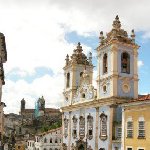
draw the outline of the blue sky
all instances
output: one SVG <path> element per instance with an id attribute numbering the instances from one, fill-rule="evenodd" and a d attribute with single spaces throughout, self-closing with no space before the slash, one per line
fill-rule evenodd
<path id="1" fill-rule="evenodd" d="M 66 0 L 47 0 L 43 1 L 39 0 L 32 0 L 28 1 L 24 0 L 10 0 L 4 1 L 0 0 L 0 15 L 1 21 L 0 28 L 0 32 L 4 33 L 6 38 L 6 44 L 8 55 L 8 60 L 4 66 L 5 72 L 5 78 L 6 84 L 3 88 L 3 93 L 2 100 L 6 103 L 7 107 L 4 109 L 5 113 L 13 112 L 18 113 L 20 109 L 20 99 L 25 98 L 27 108 L 33 108 L 34 104 L 38 97 L 44 96 L 46 100 L 46 107 L 60 107 L 63 102 L 63 97 L 62 95 L 64 83 L 63 78 L 63 67 L 65 63 L 65 58 L 67 54 L 71 55 L 77 44 L 80 41 L 82 45 L 83 49 L 86 54 L 91 50 L 93 54 L 93 62 L 96 67 L 96 53 L 95 49 L 97 46 L 99 41 L 98 37 L 101 30 L 105 33 L 110 31 L 112 28 L 112 23 L 116 15 L 119 15 L 122 26 L 130 35 L 130 31 L 134 28 L 136 33 L 136 43 L 141 46 L 139 50 L 139 93 L 142 94 L 150 93 L 150 78 L 149 80 L 150 72 L 150 58 L 149 60 L 150 52 L 149 48 L 150 46 L 150 21 L 148 20 L 150 12 L 150 2 L 147 0 L 142 1 L 132 0 L 133 1 L 128 0 L 124 1 L 120 0 L 104 1 L 94 0 L 78 0 L 74 1 Z M 96 68 L 95 66 L 94 79 L 96 78 Z"/>

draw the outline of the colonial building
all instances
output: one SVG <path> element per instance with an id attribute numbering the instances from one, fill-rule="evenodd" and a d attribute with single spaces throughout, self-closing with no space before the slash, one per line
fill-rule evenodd
<path id="1" fill-rule="evenodd" d="M 123 104 L 122 107 L 123 112 L 122 113 L 122 136 L 122 150 L 149 150 L 150 148 L 150 131 L 149 133 L 150 127 L 150 116 L 149 118 L 150 112 L 150 95 L 146 95 L 144 96 L 140 96 L 138 100 Z"/>
<path id="2" fill-rule="evenodd" d="M 1 100 L 2 94 L 2 85 L 6 84 L 5 83 L 4 79 L 4 75 L 3 62 L 4 64 L 7 60 L 7 53 L 6 48 L 5 37 L 3 33 L 0 33 L 0 144 L 1 142 L 2 136 L 4 133 L 4 118 L 3 114 L 4 116 L 3 108 L 6 106 L 5 103 L 4 104 Z"/>
<path id="3" fill-rule="evenodd" d="M 84 53 L 81 45 L 79 42 L 71 57 L 66 56 L 66 63 L 64 67 L 64 76 L 65 80 L 64 89 L 64 106 L 61 108 L 63 113 L 62 118 L 63 144 L 63 149 L 68 150 L 121 150 L 121 122 L 122 118 L 121 109 L 118 104 L 126 102 L 138 98 L 138 79 L 137 66 L 138 46 L 135 42 L 135 37 L 134 30 L 131 31 L 131 36 L 128 36 L 127 32 L 121 28 L 121 23 L 117 15 L 113 22 L 111 31 L 107 33 L 106 37 L 104 37 L 103 32 L 100 32 L 100 42 L 97 48 L 97 57 L 98 61 L 97 66 L 97 90 L 93 87 L 92 83 L 93 77 L 93 73 L 92 54 L 90 53 L 88 58 Z"/>
<path id="4" fill-rule="evenodd" d="M 39 134 L 35 136 L 35 141 L 34 145 L 36 149 L 37 150 L 61 150 L 62 142 L 62 128 L 55 128 L 57 129 L 53 129 L 43 133 Z"/>

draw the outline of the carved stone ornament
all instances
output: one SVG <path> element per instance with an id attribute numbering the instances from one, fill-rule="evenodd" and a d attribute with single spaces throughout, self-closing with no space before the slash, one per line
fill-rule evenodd
<path id="1" fill-rule="evenodd" d="M 92 117 L 90 113 L 87 117 L 87 137 L 90 141 L 93 137 L 93 115 Z"/>
<path id="2" fill-rule="evenodd" d="M 101 140 L 106 140 L 107 138 L 107 117 L 103 112 L 100 116 L 100 136 L 99 136 Z"/>
<path id="3" fill-rule="evenodd" d="M 85 136 L 85 118 L 82 116 L 80 116 L 79 121 L 79 135 L 80 139 L 83 139 Z"/>
<path id="4" fill-rule="evenodd" d="M 132 38 L 128 37 L 127 31 L 126 31 L 123 29 L 121 29 L 121 23 L 119 19 L 118 14 L 113 22 L 112 26 L 113 26 L 112 30 L 108 33 L 107 32 L 106 39 L 103 35 L 103 33 L 101 30 L 100 34 L 100 38 L 99 36 L 100 42 L 100 43 L 99 47 L 103 47 L 103 46 L 108 44 L 109 43 L 113 41 L 116 41 L 132 45 L 136 45 L 135 42 L 135 34 L 133 29 L 131 33 L 131 37 Z"/>

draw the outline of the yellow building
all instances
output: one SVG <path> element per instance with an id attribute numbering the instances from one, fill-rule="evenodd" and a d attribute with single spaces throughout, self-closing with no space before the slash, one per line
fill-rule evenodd
<path id="1" fill-rule="evenodd" d="M 21 143 L 16 143 L 15 146 L 15 150 L 25 150 L 25 144 L 20 142 Z"/>
<path id="2" fill-rule="evenodd" d="M 135 102 L 135 100 L 129 103 L 123 104 L 122 107 L 122 150 L 150 150 L 150 94 L 148 95 L 142 96 L 137 100 Z"/>

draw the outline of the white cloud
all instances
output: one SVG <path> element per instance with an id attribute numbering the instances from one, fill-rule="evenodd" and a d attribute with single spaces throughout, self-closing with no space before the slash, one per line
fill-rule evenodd
<path id="1" fill-rule="evenodd" d="M 144 65 L 143 61 L 139 60 L 138 62 L 138 66 L 139 68 Z"/>
<path id="2" fill-rule="evenodd" d="M 35 79 L 32 83 L 28 83 L 24 80 L 19 80 L 16 82 L 14 82 L 10 80 L 6 80 L 7 84 L 4 89 L 3 92 L 3 100 L 6 104 L 7 106 L 5 109 L 6 112 L 13 112 L 18 113 L 20 109 L 20 102 L 22 98 L 25 98 L 26 102 L 26 108 L 34 108 L 36 100 L 43 95 L 46 100 L 46 107 L 59 107 L 62 105 L 63 99 L 62 90 L 63 92 L 63 83 L 64 83 L 62 79 L 63 78 L 63 74 L 60 74 L 53 76 L 52 77 L 46 74 L 43 77 Z"/>
<path id="3" fill-rule="evenodd" d="M 66 33 L 69 32 L 74 31 L 83 36 L 98 35 L 100 30 L 107 32 L 111 29 L 111 25 L 114 17 L 118 14 L 123 25 L 123 28 L 129 31 L 133 28 L 138 31 L 144 31 L 150 34 L 150 22 L 146 14 L 150 14 L 150 1 L 147 0 L 143 1 L 131 0 L 122 1 L 116 0 L 112 1 L 88 0 L 78 0 L 74 1 L 66 0 L 54 0 L 56 1 L 48 0 L 43 1 L 37 0 L 32 0 L 28 1 L 24 0 L 8 0 L 4 1 L 0 0 L 0 17 L 1 21 L 0 26 L 0 32 L 4 33 L 6 37 L 6 42 L 8 54 L 8 60 L 5 65 L 5 74 L 12 73 L 13 68 L 19 68 L 19 71 L 14 73 L 20 74 L 23 77 L 29 74 L 30 75 L 35 73 L 35 68 L 40 67 L 46 67 L 51 69 L 56 76 L 51 77 L 47 75 L 39 79 L 35 79 L 32 84 L 28 84 L 25 80 L 21 80 L 14 82 L 6 79 L 6 84 L 4 87 L 4 92 L 3 97 L 8 106 L 7 111 L 15 111 L 15 108 L 19 109 L 19 105 L 17 105 L 22 97 L 29 99 L 33 99 L 31 105 L 36 98 L 42 94 L 48 99 L 54 98 L 53 102 L 54 106 L 59 103 L 60 93 L 62 92 L 63 82 L 62 75 L 59 76 L 59 81 L 57 75 L 63 72 L 62 68 L 65 62 L 64 61 L 66 54 L 71 54 L 77 42 L 73 43 L 68 43 L 65 38 Z M 87 53 L 91 48 L 84 45 L 82 46 Z M 143 63 L 139 61 L 138 65 L 142 67 Z M 58 80 L 61 84 L 61 86 L 56 84 Z M 9 107 L 13 105 L 13 109 Z M 56 103 L 55 100 L 59 100 Z"/>

